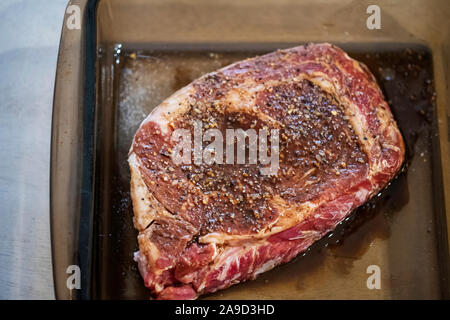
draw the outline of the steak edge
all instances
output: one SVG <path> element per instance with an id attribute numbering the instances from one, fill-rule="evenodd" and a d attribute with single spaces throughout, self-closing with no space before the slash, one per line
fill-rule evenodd
<path id="1" fill-rule="evenodd" d="M 133 140 L 128 159 L 131 172 L 131 194 L 134 212 L 134 224 L 138 232 L 139 251 L 134 254 L 141 274 L 153 297 L 160 299 L 191 299 L 254 278 L 280 264 L 288 262 L 330 231 L 356 208 L 378 193 L 396 175 L 404 160 L 404 143 L 391 112 L 374 77 L 365 65 L 350 58 L 344 51 L 330 44 L 308 44 L 241 61 L 203 76 L 175 93 L 154 109 L 142 123 Z M 263 176 L 258 164 L 175 165 L 170 156 L 174 143 L 171 139 L 173 131 L 180 128 L 191 130 L 193 121 L 202 121 L 204 128 L 215 128 L 223 133 L 228 128 L 276 128 L 280 130 L 280 163 L 277 175 Z"/>

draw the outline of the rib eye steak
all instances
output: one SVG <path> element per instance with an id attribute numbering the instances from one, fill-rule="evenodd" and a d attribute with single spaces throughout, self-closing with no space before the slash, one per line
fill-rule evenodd
<path id="1" fill-rule="evenodd" d="M 344 51 L 330 44 L 308 44 L 241 61 L 203 76 L 175 93 L 153 110 L 142 123 L 133 140 L 128 159 L 131 171 L 131 190 L 134 212 L 134 224 L 138 231 L 139 250 L 135 255 L 141 274 L 153 297 L 160 299 L 194 299 L 202 294 L 212 292 L 255 277 L 280 264 L 288 262 L 330 231 L 357 207 L 379 192 L 396 174 L 404 161 L 404 143 L 400 132 L 375 79 L 366 66 L 350 58 Z M 171 155 L 176 145 L 172 135 L 178 128 L 194 133 L 194 122 L 202 124 L 201 131 L 212 127 L 225 136 L 227 128 L 279 130 L 278 169 L 275 174 L 261 174 L 262 163 L 175 163 Z"/>

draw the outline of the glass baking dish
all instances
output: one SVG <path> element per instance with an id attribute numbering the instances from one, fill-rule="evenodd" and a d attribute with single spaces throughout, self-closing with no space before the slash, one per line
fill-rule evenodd
<path id="1" fill-rule="evenodd" d="M 358 209 L 332 233 L 290 263 L 263 274 L 257 279 L 205 297 L 209 299 L 428 299 L 449 298 L 449 228 L 450 188 L 449 109 L 450 39 L 448 18 L 450 7 L 447 1 L 383 1 L 377 1 L 381 18 L 381 29 L 369 29 L 366 22 L 372 11 L 367 11 L 372 1 L 220 0 L 216 1 L 158 0 L 102 0 L 98 1 L 71 1 L 68 6 L 78 6 L 81 16 L 81 29 L 69 28 L 66 22 L 74 12 L 68 8 L 62 33 L 55 89 L 52 135 L 51 174 L 51 217 L 53 262 L 56 298 L 64 299 L 145 299 L 149 296 L 133 260 L 133 252 L 137 249 L 136 232 L 132 226 L 132 209 L 129 194 L 129 174 L 126 158 L 133 134 L 144 117 L 165 98 L 200 75 L 240 59 L 308 42 L 329 42 L 340 46 L 352 56 L 366 63 L 375 75 L 402 130 L 408 149 L 407 167 L 377 199 Z M 368 276 L 367 267 L 378 265 L 381 271 L 381 289 L 369 290 L 366 284 Z M 80 267 L 81 288 L 67 288 L 68 266 Z"/>

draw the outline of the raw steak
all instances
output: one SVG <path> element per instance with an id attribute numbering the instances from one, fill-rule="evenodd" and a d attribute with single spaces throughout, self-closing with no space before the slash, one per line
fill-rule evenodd
<path id="1" fill-rule="evenodd" d="M 292 259 L 330 231 L 354 209 L 376 194 L 396 175 L 404 159 L 404 144 L 394 119 L 373 76 L 366 66 L 350 58 L 344 51 L 330 44 L 309 44 L 241 61 L 199 78 L 164 101 L 143 121 L 135 136 L 129 155 L 135 227 L 139 230 L 139 250 L 134 257 L 152 297 L 162 299 L 191 299 L 256 277 L 260 274 Z M 171 137 L 173 131 L 182 127 L 190 131 L 194 120 L 201 120 L 204 128 L 216 128 L 224 133 L 227 128 L 255 129 L 278 128 L 280 133 L 279 169 L 276 175 L 261 175 L 261 164 L 175 164 L 170 155 L 175 143 Z"/>

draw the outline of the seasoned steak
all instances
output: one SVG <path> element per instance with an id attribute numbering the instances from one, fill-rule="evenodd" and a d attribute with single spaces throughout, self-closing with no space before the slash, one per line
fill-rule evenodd
<path id="1" fill-rule="evenodd" d="M 330 231 L 352 211 L 381 190 L 396 174 L 404 159 L 404 144 L 394 119 L 373 76 L 366 66 L 350 58 L 344 51 L 330 44 L 311 44 L 275 52 L 238 62 L 200 78 L 175 93 L 151 112 L 138 129 L 130 150 L 131 189 L 134 211 L 134 224 L 138 231 L 139 250 L 134 257 L 152 297 L 162 299 L 193 299 L 202 294 L 212 292 L 255 277 L 279 264 L 288 262 Z M 279 131 L 278 146 L 277 150 L 278 166 L 276 173 L 264 174 L 261 169 L 268 166 L 259 162 L 206 162 L 177 163 L 171 156 L 177 142 L 172 135 L 178 128 L 195 135 L 195 130 L 205 131 L 213 128 L 225 137 L 228 129 Z M 201 147 L 205 148 L 209 142 L 201 141 Z M 188 147 L 195 149 L 195 142 Z"/>

